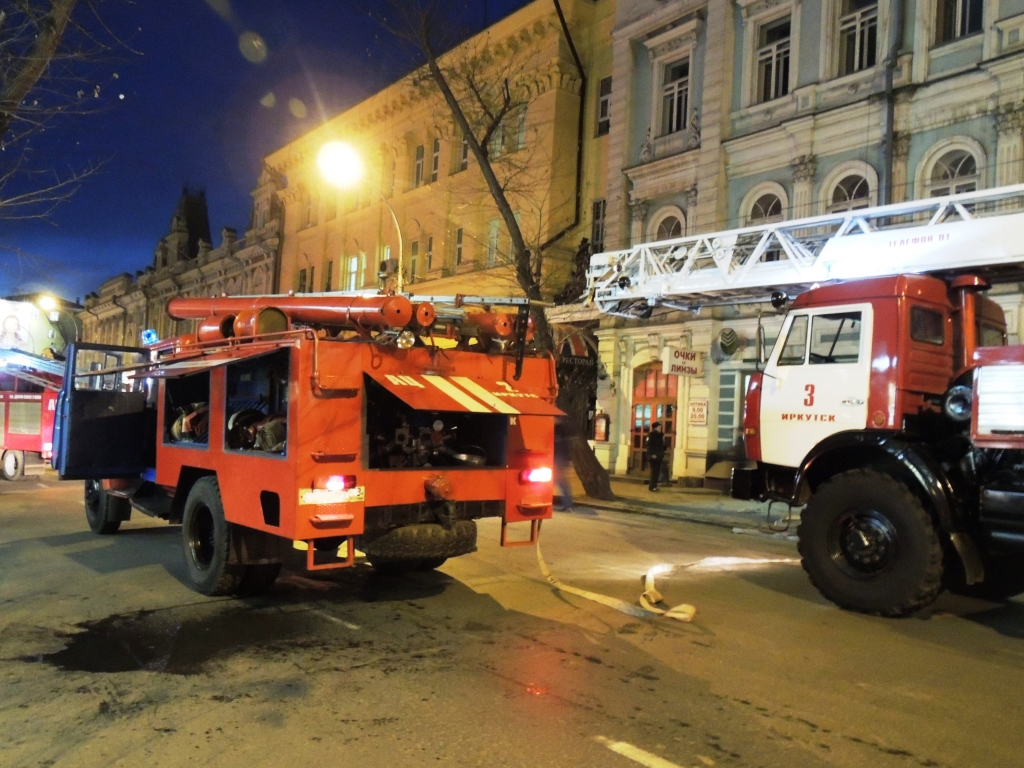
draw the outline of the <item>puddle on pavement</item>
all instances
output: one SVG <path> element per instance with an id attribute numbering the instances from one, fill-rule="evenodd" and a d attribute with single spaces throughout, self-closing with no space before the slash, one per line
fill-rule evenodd
<path id="1" fill-rule="evenodd" d="M 142 612 L 125 616 L 114 616 L 77 625 L 84 631 L 67 635 L 67 646 L 62 650 L 47 654 L 20 657 L 22 661 L 46 663 L 64 670 L 109 673 L 145 670 L 178 675 L 194 675 L 203 672 L 209 662 L 249 650 L 263 648 L 312 636 L 324 638 L 330 634 L 331 622 L 321 614 L 310 611 L 253 610 L 249 608 L 184 619 L 175 616 L 176 611 Z"/>

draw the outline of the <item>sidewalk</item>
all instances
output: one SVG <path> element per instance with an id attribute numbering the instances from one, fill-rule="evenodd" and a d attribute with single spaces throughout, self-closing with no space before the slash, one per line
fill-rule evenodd
<path id="1" fill-rule="evenodd" d="M 612 477 L 610 486 L 618 498 L 613 501 L 596 500 L 585 495 L 578 479 L 571 475 L 571 484 L 578 506 L 683 520 L 725 527 L 795 535 L 799 519 L 799 508 L 793 509 L 791 516 L 786 505 L 777 503 L 771 505 L 771 519 L 768 518 L 769 504 L 752 501 L 739 501 L 712 489 L 682 487 L 677 485 L 659 487 L 658 493 L 649 491 L 646 483 Z"/>

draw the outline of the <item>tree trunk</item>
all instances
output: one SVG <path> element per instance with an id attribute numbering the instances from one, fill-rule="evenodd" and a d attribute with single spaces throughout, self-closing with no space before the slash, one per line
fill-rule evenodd
<path id="1" fill-rule="evenodd" d="M 588 496 L 595 499 L 604 500 L 612 500 L 617 498 L 611 488 L 609 474 L 599 463 L 594 452 L 586 439 L 583 435 L 573 435 L 569 440 L 570 455 L 573 466 Z"/>

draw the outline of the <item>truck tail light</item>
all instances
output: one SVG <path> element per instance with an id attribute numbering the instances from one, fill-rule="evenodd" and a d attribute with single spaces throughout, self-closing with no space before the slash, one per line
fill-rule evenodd
<path id="1" fill-rule="evenodd" d="M 539 483 L 548 483 L 552 481 L 553 477 L 553 470 L 549 467 L 538 467 L 524 470 L 520 474 L 520 484 Z"/>
<path id="2" fill-rule="evenodd" d="M 347 490 L 356 487 L 357 479 L 355 475 L 333 475 L 329 476 L 317 478 L 314 484 L 315 489 L 334 491 L 338 491 Z"/>
<path id="3" fill-rule="evenodd" d="M 760 412 L 761 391 L 763 384 L 763 374 L 759 372 L 751 375 L 745 399 L 743 419 L 743 431 L 745 451 L 747 459 L 751 461 L 761 461 L 762 455 L 761 449 Z"/>

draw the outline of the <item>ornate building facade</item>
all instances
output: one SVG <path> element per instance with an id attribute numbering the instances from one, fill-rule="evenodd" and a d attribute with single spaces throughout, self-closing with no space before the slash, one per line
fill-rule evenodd
<path id="1" fill-rule="evenodd" d="M 104 282 L 97 291 L 85 297 L 85 308 L 79 315 L 84 328 L 84 339 L 91 342 L 132 346 L 139 345 L 142 330 L 153 329 L 163 338 L 193 331 L 194 321 L 176 322 L 167 317 L 166 306 L 169 299 L 179 296 L 204 296 L 270 293 L 276 291 L 278 256 L 281 244 L 282 210 L 276 196 L 283 185 L 274 173 L 264 169 L 253 192 L 254 204 L 250 227 L 240 239 L 235 229 L 226 227 L 221 230 L 219 244 L 213 247 L 206 200 L 203 192 L 184 189 L 172 219 L 169 233 L 157 244 L 151 266 L 132 275 L 125 273 Z"/>
<path id="2" fill-rule="evenodd" d="M 511 263 L 509 235 L 469 147 L 423 72 L 418 70 L 267 157 L 266 164 L 287 181 L 281 193 L 284 221 L 280 288 L 300 292 L 376 289 L 381 283 L 378 273 L 382 262 L 397 263 L 400 230 L 406 290 L 435 295 L 462 293 L 505 295 L 520 293 Z M 508 78 L 514 90 L 525 86 L 530 92 L 496 130 L 488 146 L 491 161 L 504 184 L 529 248 L 543 250 L 543 282 L 546 292 L 554 294 L 563 286 L 582 238 L 603 238 L 607 100 L 605 91 L 611 67 L 610 29 L 614 18 L 614 0 L 561 0 L 572 42 L 567 40 L 551 0 L 536 0 L 442 56 L 442 66 L 465 71 L 471 69 L 489 83 Z M 330 140 L 343 140 L 357 149 L 367 169 L 367 180 L 348 192 L 335 190 L 323 179 L 316 163 L 320 148 Z"/>
<path id="3" fill-rule="evenodd" d="M 1024 181 L 1024 0 L 675 0 L 624 0 L 618 4 L 614 28 L 607 195 L 607 251 L 643 242 Z M 605 320 L 599 333 L 602 361 L 611 375 L 600 385 L 599 406 L 610 422 L 608 441 L 597 444 L 598 457 L 616 473 L 644 471 L 640 446 L 655 415 L 670 424 L 673 451 L 672 474 L 696 483 L 717 462 L 741 459 L 742 399 L 754 358 L 753 339 L 759 313 L 772 337 L 782 318 L 766 305 L 656 316 L 648 322 Z M 704 375 L 662 381 L 660 356 L 665 345 L 689 348 L 706 356 Z M 991 291 L 1006 313 L 1012 343 L 1021 338 L 1022 300 L 1018 285 L 1003 285 Z"/>

